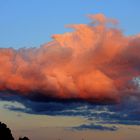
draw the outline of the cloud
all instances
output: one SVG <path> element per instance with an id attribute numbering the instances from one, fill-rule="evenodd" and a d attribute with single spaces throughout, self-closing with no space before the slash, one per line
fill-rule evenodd
<path id="1" fill-rule="evenodd" d="M 140 102 L 140 54 L 139 56 L 140 48 L 140 35 L 127 36 L 122 33 L 122 31 L 115 26 L 116 20 L 106 18 L 103 14 L 99 14 L 95 15 L 88 15 L 92 20 L 90 24 L 75 24 L 67 26 L 73 28 L 73 32 L 61 34 L 56 34 L 52 36 L 53 40 L 37 48 L 22 48 L 17 50 L 13 48 L 0 48 L 0 100 L 16 101 L 23 104 L 24 108 L 13 106 L 4 106 L 11 110 L 35 114 L 62 115 L 81 116 L 92 122 L 95 119 L 105 124 L 127 124 L 131 125 L 135 124 L 139 125 L 140 119 Z M 100 128 L 98 125 L 96 129 Z"/>
<path id="2" fill-rule="evenodd" d="M 92 20 L 91 24 L 68 25 L 75 30 L 69 33 L 59 34 L 53 35 L 53 41 L 46 44 L 38 48 L 23 48 L 16 50 L 13 48 L 0 48 L 0 65 L 3 67 L 0 67 L 0 90 L 4 95 L 6 91 L 10 94 L 15 94 L 19 96 L 23 96 L 28 99 L 37 101 L 58 100 L 68 100 L 74 99 L 81 100 L 98 103 L 115 103 L 120 101 L 124 97 L 130 94 L 137 94 L 138 90 L 138 86 L 136 81 L 134 82 L 134 78 L 138 77 L 140 72 L 140 58 L 139 54 L 140 48 L 140 35 L 130 36 L 125 36 L 119 29 L 106 24 L 114 24 L 115 20 L 110 19 L 106 18 L 103 14 L 98 14 L 96 15 L 89 15 Z"/>
<path id="3" fill-rule="evenodd" d="M 79 131 L 84 130 L 89 130 L 87 129 L 94 130 L 107 131 L 116 131 L 117 129 L 117 127 L 115 126 L 106 126 L 95 124 L 84 124 L 82 125 L 81 125 L 77 127 L 74 127 L 71 129 L 76 130 L 81 130 Z"/>
<path id="4" fill-rule="evenodd" d="M 83 118 L 84 118 L 91 123 L 95 122 L 96 121 L 101 124 L 111 124 L 118 125 L 116 124 L 129 125 L 140 125 L 140 103 L 138 98 L 135 99 L 131 97 L 128 98 L 122 102 L 118 104 L 112 105 L 105 105 L 99 104 L 101 105 L 91 103 L 83 102 L 79 101 L 79 102 L 72 101 L 74 102 L 54 102 L 56 101 L 40 102 L 32 101 L 20 98 L 21 99 L 15 97 L 12 101 L 18 100 L 16 101 L 20 103 L 23 105 L 17 106 L 9 104 L 4 106 L 5 108 L 10 110 L 15 111 L 23 112 L 33 114 L 59 116 L 79 116 Z"/>

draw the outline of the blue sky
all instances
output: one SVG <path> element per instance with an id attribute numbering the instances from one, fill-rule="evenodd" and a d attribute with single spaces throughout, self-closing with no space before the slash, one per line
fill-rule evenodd
<path id="1" fill-rule="evenodd" d="M 140 0 L 119 0 L 115 1 L 105 0 L 0 0 L 0 47 L 13 47 L 17 48 L 24 47 L 29 47 L 38 46 L 47 42 L 51 40 L 51 34 L 62 33 L 70 30 L 63 27 L 67 24 L 78 23 L 87 23 L 90 21 L 86 17 L 87 14 L 104 13 L 106 16 L 118 19 L 120 22 L 121 29 L 128 35 L 140 33 L 139 25 L 140 25 Z"/>

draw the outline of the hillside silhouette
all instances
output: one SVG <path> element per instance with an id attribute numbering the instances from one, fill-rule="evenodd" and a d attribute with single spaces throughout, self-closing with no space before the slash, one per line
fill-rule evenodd
<path id="1" fill-rule="evenodd" d="M 0 140 L 15 140 L 13 136 L 12 135 L 10 128 L 7 127 L 7 125 L 1 122 L 0 123 Z M 29 140 L 29 138 L 27 137 L 22 137 L 24 138 L 20 138 L 17 140 Z"/>

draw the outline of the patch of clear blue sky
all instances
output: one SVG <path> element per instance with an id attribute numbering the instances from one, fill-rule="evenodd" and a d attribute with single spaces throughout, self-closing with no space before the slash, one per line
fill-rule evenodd
<path id="1" fill-rule="evenodd" d="M 51 40 L 51 35 L 58 33 L 63 33 L 71 30 L 64 28 L 65 25 L 75 23 L 87 23 L 90 21 L 86 17 L 87 14 L 104 13 L 106 16 L 118 19 L 120 21 L 120 25 L 126 35 L 136 34 L 140 32 L 140 0 L 0 0 L 0 47 L 13 47 L 17 48 L 22 47 L 29 47 L 38 46 L 47 42 Z"/>

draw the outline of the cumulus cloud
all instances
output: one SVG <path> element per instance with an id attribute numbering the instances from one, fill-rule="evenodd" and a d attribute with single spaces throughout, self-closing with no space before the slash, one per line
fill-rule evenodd
<path id="1" fill-rule="evenodd" d="M 102 123 L 123 124 L 139 124 L 140 118 L 140 106 L 139 102 L 140 98 L 140 54 L 139 56 L 140 48 L 140 35 L 127 36 L 123 34 L 121 30 L 116 28 L 117 20 L 107 18 L 102 14 L 95 15 L 88 15 L 92 21 L 90 24 L 78 24 L 68 25 L 68 27 L 73 28 L 73 32 L 61 34 L 56 34 L 52 36 L 53 40 L 50 42 L 43 45 L 38 48 L 22 48 L 17 50 L 13 48 L 0 48 L 0 97 L 2 100 L 17 101 L 22 103 L 26 108 L 20 108 L 13 106 L 5 106 L 11 110 L 21 111 L 29 113 L 38 114 L 61 115 L 79 115 L 84 117 L 91 121 L 94 119 L 100 118 Z M 107 111 L 104 110 L 105 107 Z"/>
<path id="2" fill-rule="evenodd" d="M 126 36 L 118 29 L 114 27 L 108 25 L 108 23 L 114 24 L 117 21 L 107 18 L 101 14 L 96 15 L 89 15 L 92 20 L 91 24 L 68 25 L 75 30 L 69 33 L 59 34 L 53 35 L 53 41 L 46 44 L 38 48 L 23 48 L 16 50 L 13 48 L 0 48 L 0 90 L 4 95 L 6 91 L 7 92 L 28 98 L 32 100 L 42 100 L 55 99 L 59 100 L 76 99 L 85 100 L 91 102 L 108 103 L 119 102 L 121 98 L 126 96 L 129 94 L 137 94 L 138 90 L 138 85 L 132 80 L 139 76 L 140 70 L 140 58 L 139 54 L 140 48 L 140 35 L 130 36 Z"/>

